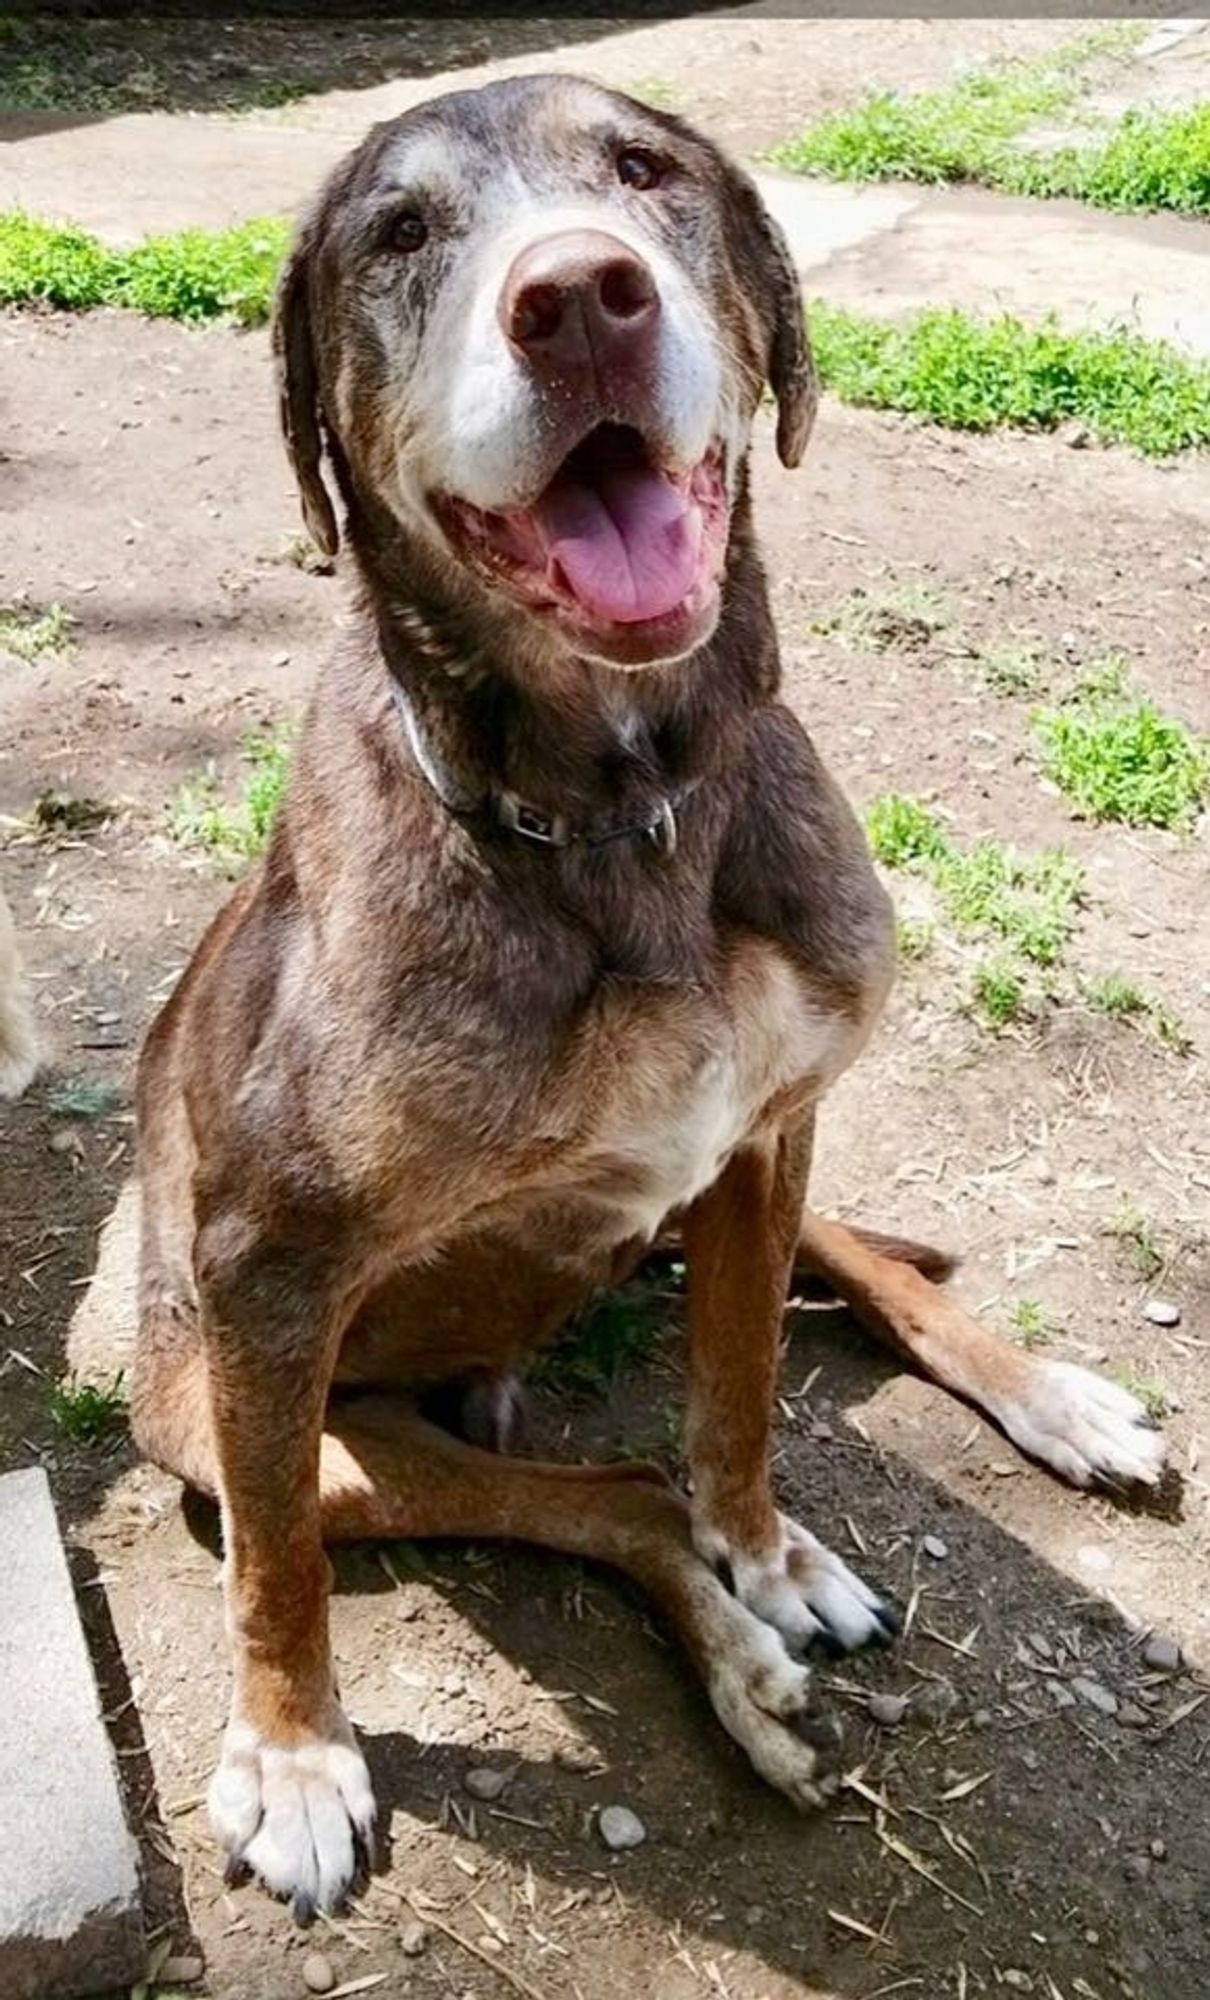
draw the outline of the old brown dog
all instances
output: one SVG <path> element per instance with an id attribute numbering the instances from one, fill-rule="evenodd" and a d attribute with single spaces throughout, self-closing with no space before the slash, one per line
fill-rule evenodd
<path id="1" fill-rule="evenodd" d="M 380 1536 L 514 1536 L 620 1565 L 647 1586 L 682 1637 L 722 1721 L 768 1781 L 806 1805 L 827 1789 L 830 1732 L 809 1718 L 804 1646 L 821 1631 L 850 1647 L 889 1629 L 875 1592 L 774 1503 L 767 1461 L 782 1312 L 795 1259 L 826 1277 L 867 1323 L 1069 1480 L 1156 1478 L 1162 1446 L 1124 1390 L 999 1342 L 930 1283 L 927 1254 L 803 1214 L 815 1105 L 866 1040 L 892 978 L 893 919 L 853 816 L 778 693 L 778 652 L 750 522 L 747 445 L 764 384 L 773 388 L 781 461 L 797 464 L 812 428 L 817 390 L 793 266 L 751 182 L 682 122 L 573 80 L 542 77 L 443 98 L 375 131 L 331 179 L 299 237 L 282 284 L 276 334 L 286 438 L 312 535 L 329 552 L 338 544 L 325 453 L 343 501 L 360 587 L 357 612 L 314 696 L 269 852 L 217 918 L 148 1040 L 138 1080 L 145 1218 L 134 1424 L 146 1452 L 221 1503 L 235 1696 L 210 1806 L 221 1843 L 303 1914 L 341 1898 L 375 1816 L 369 1778 L 332 1682 L 324 1541 Z M 690 1503 L 648 1468 L 549 1465 L 493 1454 L 425 1418 L 426 1392 L 456 1382 L 480 1428 L 506 1413 L 509 1375 L 601 1285 L 622 1277 L 670 1228 L 680 1231 L 687 1273 Z"/>

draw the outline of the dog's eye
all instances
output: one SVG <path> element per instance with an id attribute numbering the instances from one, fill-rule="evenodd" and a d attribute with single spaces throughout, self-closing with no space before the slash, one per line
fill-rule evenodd
<path id="1" fill-rule="evenodd" d="M 429 233 L 428 225 L 420 215 L 410 212 L 396 217 L 391 224 L 389 234 L 390 248 L 406 253 L 412 253 L 422 248 L 428 239 Z"/>
<path id="2" fill-rule="evenodd" d="M 622 184 L 640 191 L 647 191 L 658 186 L 663 178 L 663 170 L 657 158 L 645 149 L 638 147 L 626 147 L 617 157 L 617 173 Z"/>

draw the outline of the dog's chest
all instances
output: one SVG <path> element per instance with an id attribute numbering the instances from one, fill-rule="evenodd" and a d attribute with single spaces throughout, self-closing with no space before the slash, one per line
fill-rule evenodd
<path id="1" fill-rule="evenodd" d="M 753 946 L 737 958 L 719 992 L 617 1006 L 602 1021 L 598 1047 L 590 1054 L 603 1081 L 576 1168 L 579 1192 L 607 1211 L 618 1240 L 653 1237 L 670 1212 L 691 1202 L 715 1181 L 730 1155 L 758 1134 L 801 1088 L 804 1098 L 825 1085 L 843 1062 L 855 1025 L 838 1010 L 829 1008 L 780 954 L 765 946 Z"/>

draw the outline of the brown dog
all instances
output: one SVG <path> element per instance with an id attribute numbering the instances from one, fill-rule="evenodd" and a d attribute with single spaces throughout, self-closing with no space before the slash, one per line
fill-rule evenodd
<path id="1" fill-rule="evenodd" d="M 817 392 L 793 266 L 751 183 L 681 122 L 573 80 L 542 77 L 442 98 L 374 132 L 331 180 L 289 260 L 276 324 L 285 430 L 311 533 L 330 552 L 338 533 L 320 462 L 327 452 L 361 581 L 357 617 L 315 693 L 269 853 L 222 910 L 149 1038 L 138 1078 L 145 1210 L 135 1424 L 147 1453 L 221 1502 L 236 1687 L 210 1808 L 223 1846 L 304 1914 L 342 1896 L 375 1813 L 368 1775 L 332 1683 L 324 1541 L 370 1536 L 511 1536 L 618 1564 L 644 1582 L 681 1633 L 722 1721 L 768 1780 L 805 1805 L 825 1791 L 832 1731 L 807 1717 L 808 1671 L 795 1656 L 819 1633 L 855 1647 L 891 1624 L 875 1593 L 774 1502 L 767 1463 L 782 1314 L 795 1258 L 827 1277 L 866 1322 L 1071 1481 L 1155 1479 L 1162 1447 L 1124 1390 L 1010 1347 L 968 1318 L 911 1265 L 928 1255 L 803 1214 L 816 1102 L 865 1042 L 892 978 L 892 917 L 855 819 L 778 694 L 777 648 L 750 519 L 746 452 L 763 384 L 773 387 L 782 462 L 802 457 Z M 550 1465 L 492 1456 L 425 1420 L 418 1404 L 435 1384 L 469 1385 L 481 1403 L 600 1286 L 625 1275 L 669 1227 L 680 1231 L 688 1274 L 690 1505 L 648 1468 Z"/>

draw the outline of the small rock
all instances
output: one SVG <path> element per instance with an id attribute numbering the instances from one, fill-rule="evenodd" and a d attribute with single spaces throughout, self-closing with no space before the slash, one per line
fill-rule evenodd
<path id="1" fill-rule="evenodd" d="M 929 1534 L 924 1537 L 921 1545 L 924 1552 L 935 1561 L 942 1561 L 946 1559 L 949 1552 L 947 1544 L 939 1537 Z"/>
<path id="2" fill-rule="evenodd" d="M 203 1957 L 196 1953 L 169 1955 L 160 1965 L 157 1976 L 157 1985 L 164 1986 L 188 1985 L 199 1981 L 203 1976 L 206 1967 Z"/>
<path id="3" fill-rule="evenodd" d="M 1086 426 L 1078 424 L 1066 426 L 1064 432 L 1064 441 L 1069 448 L 1076 450 L 1088 449 L 1094 441 L 1093 432 Z"/>
<path id="4" fill-rule="evenodd" d="M 477 1941 L 479 1949 L 493 1956 L 499 1955 L 503 1949 L 502 1941 L 491 1932 L 482 1932 Z"/>
<path id="5" fill-rule="evenodd" d="M 1057 1178 L 1055 1170 L 1049 1161 L 1044 1158 L 1040 1158 L 1035 1161 L 1033 1168 L 1034 1179 L 1041 1185 L 1046 1186 L 1054 1185 Z"/>
<path id="6" fill-rule="evenodd" d="M 647 1832 L 643 1823 L 635 1813 L 625 1806 L 611 1805 L 602 1809 L 598 1818 L 598 1832 L 604 1845 L 612 1851 L 618 1852 L 637 1848 L 647 1839 Z"/>
<path id="7" fill-rule="evenodd" d="M 510 1781 L 510 1774 L 486 1767 L 468 1770 L 463 1777 L 464 1788 L 476 1799 L 485 1803 L 494 1803 L 502 1797 Z"/>
<path id="8" fill-rule="evenodd" d="M 980 1708 L 975 1711 L 971 1719 L 972 1726 L 975 1730 L 982 1731 L 992 1727 L 994 1722 L 992 1711 L 986 1708 Z"/>
<path id="9" fill-rule="evenodd" d="M 274 667 L 281 668 L 289 664 L 291 655 L 288 651 L 281 651 L 273 656 L 271 663 Z"/>
<path id="10" fill-rule="evenodd" d="M 83 1138 L 77 1127 L 66 1126 L 54 1131 L 49 1141 L 49 1149 L 56 1154 L 83 1154 Z"/>
<path id="11" fill-rule="evenodd" d="M 1075 1705 L 1075 1698 L 1070 1689 L 1063 1682 L 1052 1680 L 1046 1683 L 1047 1691 L 1049 1696 L 1057 1708 L 1062 1709 L 1070 1708 Z"/>
<path id="12" fill-rule="evenodd" d="M 585 1742 L 573 1741 L 556 1746 L 552 1760 L 561 1768 L 580 1775 L 599 1773 L 606 1768 L 605 1760 L 595 1747 Z"/>
<path id="13" fill-rule="evenodd" d="M 1031 1993 L 1034 1989 L 1033 1981 L 1027 1973 L 1017 1968 L 1007 1968 L 1002 1975 L 1002 1984 L 1016 1990 Z"/>
<path id="14" fill-rule="evenodd" d="M 1053 1657 L 1053 1646 L 1046 1636 L 1040 1632 L 1031 1632 L 1028 1636 L 1028 1642 L 1032 1650 L 1043 1658 L 1049 1659 Z"/>
<path id="15" fill-rule="evenodd" d="M 1033 1774 L 1039 1767 L 1039 1758 L 1037 1752 L 1027 1747 L 1020 1752 L 1022 1765 Z"/>
<path id="16" fill-rule="evenodd" d="M 1143 1647 L 1142 1658 L 1145 1665 L 1158 1671 L 1172 1672 L 1178 1670 L 1181 1664 L 1181 1651 L 1178 1642 L 1164 1634 L 1153 1632 Z"/>
<path id="17" fill-rule="evenodd" d="M 1159 1298 L 1147 1300 L 1143 1308 L 1143 1316 L 1148 1322 L 1161 1327 L 1175 1327 L 1181 1323 L 1181 1310 L 1175 1303 Z"/>
<path id="18" fill-rule="evenodd" d="M 767 1912 L 763 1906 L 755 1905 L 749 1907 L 745 1913 L 745 1922 L 752 1927 L 759 1927 L 765 1920 Z"/>
<path id="19" fill-rule="evenodd" d="M 429 1940 L 428 1930 L 420 1921 L 412 1920 L 404 1925 L 400 1935 L 400 1946 L 404 1955 L 411 1958 L 419 1957 L 426 1951 Z"/>
<path id="20" fill-rule="evenodd" d="M 1145 1710 L 1132 1702 L 1126 1701 L 1121 1704 L 1118 1713 L 1118 1720 L 1123 1726 L 1135 1728 L 1147 1727 L 1152 1719 Z"/>
<path id="21" fill-rule="evenodd" d="M 1124 1864 L 1124 1872 L 1129 1880 L 1144 1881 L 1150 1875 L 1152 1863 L 1148 1855 L 1129 1855 Z"/>
<path id="22" fill-rule="evenodd" d="M 336 1985 L 336 1977 L 329 1959 L 321 1952 L 312 1952 L 304 1959 L 301 1970 L 304 1983 L 309 1992 L 320 1995 L 329 1993 Z"/>
<path id="23" fill-rule="evenodd" d="M 911 1700 L 912 1713 L 922 1720 L 934 1723 L 945 1722 L 959 1706 L 959 1697 L 955 1689 L 946 1682 L 931 1682 L 916 1691 Z"/>
<path id="24" fill-rule="evenodd" d="M 906 1715 L 908 1707 L 907 1697 L 888 1693 L 874 1693 L 869 1698 L 867 1706 L 871 1718 L 881 1726 L 891 1728 L 898 1726 Z"/>
<path id="25" fill-rule="evenodd" d="M 1119 1707 L 1117 1697 L 1097 1681 L 1084 1677 L 1077 1677 L 1071 1683 L 1073 1692 L 1088 1705 L 1108 1716 L 1116 1715 Z"/>
<path id="26" fill-rule="evenodd" d="M 1161 1861 L 1167 1859 L 1167 1849 L 1165 1841 L 1159 1837 L 1151 1839 L 1149 1846 L 1149 1853 L 1153 1859 Z"/>

